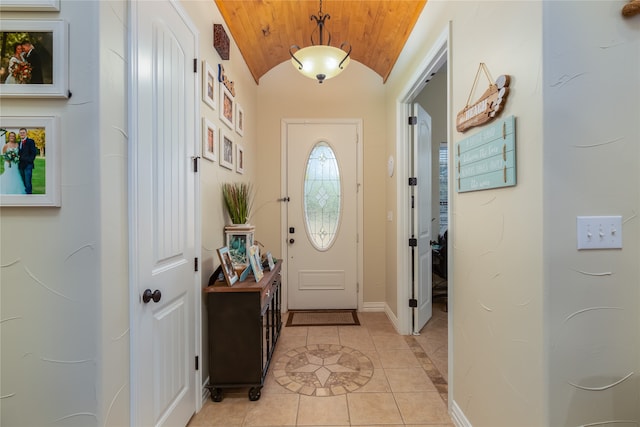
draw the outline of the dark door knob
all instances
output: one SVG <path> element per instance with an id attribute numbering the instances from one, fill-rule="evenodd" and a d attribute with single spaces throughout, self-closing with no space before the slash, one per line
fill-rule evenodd
<path id="1" fill-rule="evenodd" d="M 290 240 L 289 238 L 289 243 L 292 244 L 296 241 L 292 238 Z"/>
<path id="2" fill-rule="evenodd" d="M 156 303 L 160 301 L 162 295 L 160 290 L 156 290 L 152 292 L 150 289 L 146 289 L 143 294 L 142 298 L 144 303 L 148 303 L 152 300 Z"/>

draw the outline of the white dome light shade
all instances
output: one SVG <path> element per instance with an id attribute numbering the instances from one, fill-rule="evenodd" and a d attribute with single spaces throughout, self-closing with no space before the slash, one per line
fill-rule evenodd
<path id="1" fill-rule="evenodd" d="M 316 79 L 321 83 L 326 80 L 336 76 L 342 72 L 348 65 L 350 61 L 349 53 L 338 48 L 326 45 L 316 45 L 303 48 L 292 54 L 291 62 L 302 74 L 309 78 Z"/>

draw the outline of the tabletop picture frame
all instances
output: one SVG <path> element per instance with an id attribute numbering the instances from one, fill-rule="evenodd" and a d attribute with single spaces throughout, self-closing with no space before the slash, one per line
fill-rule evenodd
<path id="1" fill-rule="evenodd" d="M 7 71 L 0 77 L 0 97 L 11 98 L 69 98 L 68 79 L 68 23 L 62 20 L 24 20 L 2 19 L 0 23 L 0 38 L 6 40 L 8 48 L 0 60 L 0 69 Z M 29 45 L 24 42 L 29 42 L 34 49 L 21 53 L 22 60 L 15 61 L 17 45 L 22 49 Z M 21 84 L 8 84 L 7 79 Z"/>
<path id="2" fill-rule="evenodd" d="M 237 273 L 233 265 L 229 251 L 229 247 L 225 246 L 217 249 L 217 253 L 221 264 L 223 274 L 226 282 L 228 286 L 233 286 L 237 282 L 239 278 Z"/>

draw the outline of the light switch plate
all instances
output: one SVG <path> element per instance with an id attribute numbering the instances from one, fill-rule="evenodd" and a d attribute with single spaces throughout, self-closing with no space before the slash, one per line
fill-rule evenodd
<path id="1" fill-rule="evenodd" d="M 596 249 L 622 249 L 622 216 L 577 216 L 577 249 L 581 250 Z"/>

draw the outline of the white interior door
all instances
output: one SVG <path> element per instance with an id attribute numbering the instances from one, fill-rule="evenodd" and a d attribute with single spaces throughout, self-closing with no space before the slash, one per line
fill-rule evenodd
<path id="1" fill-rule="evenodd" d="M 414 115 L 418 119 L 413 134 L 413 164 L 414 172 L 413 176 L 417 177 L 417 184 L 413 191 L 414 198 L 413 229 L 417 238 L 417 247 L 414 253 L 414 265 L 416 269 L 414 288 L 414 294 L 417 301 L 417 307 L 414 311 L 414 332 L 419 332 L 432 316 L 432 258 L 431 239 L 432 233 L 431 188 L 431 177 L 432 173 L 431 158 L 432 147 L 431 134 L 431 118 L 428 114 L 417 102 L 414 106 Z"/>
<path id="2" fill-rule="evenodd" d="M 287 242 L 287 291 L 289 309 L 356 309 L 358 305 L 358 156 L 359 124 L 355 122 L 306 122 L 286 123 L 287 183 L 286 193 L 288 197 L 286 238 Z"/>
<path id="3" fill-rule="evenodd" d="M 195 410 L 196 393 L 195 374 L 195 336 L 194 291 L 197 275 L 194 268 L 195 250 L 195 200 L 196 176 L 191 158 L 195 155 L 197 123 L 195 113 L 197 80 L 193 64 L 196 57 L 197 39 L 175 2 L 165 0 L 132 2 L 132 19 L 137 37 L 134 56 L 135 67 L 132 97 L 135 136 L 132 157 L 132 234 L 135 240 L 132 246 L 133 271 L 138 301 L 133 306 L 132 357 L 132 424 L 142 426 L 185 426 Z"/>

